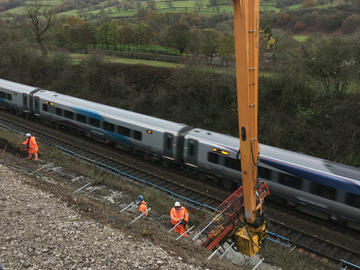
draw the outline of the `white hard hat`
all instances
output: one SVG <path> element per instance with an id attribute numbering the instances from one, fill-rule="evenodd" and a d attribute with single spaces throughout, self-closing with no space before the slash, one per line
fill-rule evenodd
<path id="1" fill-rule="evenodd" d="M 32 134 L 28 133 L 27 132 L 26 137 L 31 137 L 31 135 Z"/>
<path id="2" fill-rule="evenodd" d="M 176 207 L 180 207 L 181 206 L 179 202 L 175 202 L 174 206 Z"/>

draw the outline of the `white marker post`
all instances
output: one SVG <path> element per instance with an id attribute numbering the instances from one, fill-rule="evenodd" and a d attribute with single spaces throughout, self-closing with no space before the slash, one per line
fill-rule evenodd
<path id="1" fill-rule="evenodd" d="M 169 233 L 175 229 L 183 220 L 181 219 L 180 221 L 169 230 Z"/>
<path id="2" fill-rule="evenodd" d="M 194 227 L 193 225 L 191 228 L 190 228 L 182 234 L 175 239 L 177 240 L 181 238 L 187 233 L 191 231 Z"/>
<path id="3" fill-rule="evenodd" d="M 120 212 L 121 213 L 132 206 L 133 204 L 134 206 L 135 202 L 131 202 L 130 204 L 123 208 Z"/>
<path id="4" fill-rule="evenodd" d="M 142 217 L 152 209 L 150 208 L 148 208 L 148 209 L 139 215 L 139 216 L 129 223 L 130 224 L 131 224 L 135 222 Z"/>

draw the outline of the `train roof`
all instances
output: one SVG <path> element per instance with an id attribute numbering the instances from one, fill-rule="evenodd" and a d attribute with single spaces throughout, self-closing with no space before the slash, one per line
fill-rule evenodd
<path id="1" fill-rule="evenodd" d="M 34 87 L 18 83 L 2 79 L 0 79 L 0 89 L 12 91 L 14 91 L 18 93 L 23 93 L 30 94 L 31 91 L 38 89 L 37 87 Z"/>
<path id="2" fill-rule="evenodd" d="M 358 168 L 340 164 L 323 159 L 314 157 L 307 155 L 282 149 L 276 147 L 265 145 L 261 145 L 260 152 L 261 157 L 266 158 L 270 158 L 278 160 L 280 162 L 286 162 L 290 164 L 295 164 L 304 168 L 310 168 L 320 172 L 324 172 L 344 178 L 352 179 L 353 181 L 357 181 L 360 185 L 360 169 Z"/>
<path id="3" fill-rule="evenodd" d="M 199 128 L 195 128 L 193 129 L 188 131 L 186 137 L 187 137 L 201 141 L 207 142 L 211 144 L 215 143 L 235 152 L 239 151 L 239 140 L 234 137 L 211 131 Z"/>
<path id="4" fill-rule="evenodd" d="M 153 117 L 138 113 L 125 110 L 102 104 L 66 95 L 52 91 L 42 90 L 36 94 L 42 98 L 54 102 L 55 106 L 58 103 L 71 107 L 75 110 L 89 111 L 93 114 L 97 114 L 98 115 L 116 120 L 120 120 L 125 121 L 131 123 L 135 123 L 140 124 L 145 127 L 159 130 L 160 129 L 168 131 L 178 132 L 187 125 Z"/>

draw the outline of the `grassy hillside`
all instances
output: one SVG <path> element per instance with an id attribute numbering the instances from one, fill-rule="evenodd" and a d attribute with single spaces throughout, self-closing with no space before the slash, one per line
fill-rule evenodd
<path id="1" fill-rule="evenodd" d="M 90 2 L 86 6 L 84 1 L 82 3 L 58 0 L 48 0 L 44 1 L 38 1 L 45 8 L 55 8 L 57 14 L 66 16 L 84 13 L 90 14 L 95 16 L 101 13 L 103 13 L 110 17 L 126 17 L 134 15 L 139 8 L 146 8 L 148 4 L 146 1 L 137 3 L 121 0 L 112 1 Z M 165 1 L 155 1 L 155 9 L 159 12 L 163 13 L 170 12 L 194 12 L 205 15 L 211 15 L 223 12 L 233 13 L 232 5 L 226 4 L 219 4 L 216 6 L 210 6 L 210 0 L 204 0 L 197 1 L 191 0 L 182 0 L 180 1 L 173 1 L 169 2 Z M 5 8 L 1 8 L 3 2 L 0 2 L 0 18 L 7 18 L 12 16 L 10 15 L 24 15 L 26 12 L 26 7 L 31 5 L 32 1 L 30 0 L 22 2 L 16 1 L 15 7 L 11 8 L 11 5 L 7 5 Z M 270 10 L 277 13 L 281 10 L 275 6 L 276 1 L 261 1 L 261 11 L 266 11 Z M 298 4 L 287 7 L 290 9 L 297 9 L 301 8 L 301 4 Z M 333 3 L 332 6 L 339 4 L 337 3 Z M 324 4 L 322 7 L 326 7 Z"/>

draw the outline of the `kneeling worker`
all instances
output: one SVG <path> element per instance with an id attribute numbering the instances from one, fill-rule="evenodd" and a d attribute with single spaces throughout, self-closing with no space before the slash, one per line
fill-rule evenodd
<path id="1" fill-rule="evenodd" d="M 144 200 L 143 196 L 141 195 L 140 194 L 137 198 L 137 204 L 139 211 L 143 213 L 144 212 L 147 210 L 147 204 Z M 145 215 L 148 216 L 148 212 L 147 211 Z"/>
<path id="2" fill-rule="evenodd" d="M 34 136 L 30 136 L 32 135 L 29 133 L 27 133 L 26 136 L 26 141 L 24 142 L 23 143 L 28 151 L 29 154 L 27 159 L 31 160 L 32 159 L 32 155 L 33 153 L 35 157 L 35 161 L 39 160 L 38 159 L 38 148 L 36 140 Z"/>
<path id="3" fill-rule="evenodd" d="M 182 235 L 186 230 L 189 217 L 188 212 L 185 207 L 181 206 L 179 202 L 175 202 L 174 207 L 171 209 L 170 214 L 171 221 L 173 225 L 175 225 L 178 224 L 178 227 L 177 225 L 173 230 L 181 235 Z M 179 222 L 179 221 L 181 221 L 179 225 Z M 187 236 L 186 234 L 183 236 Z"/>

